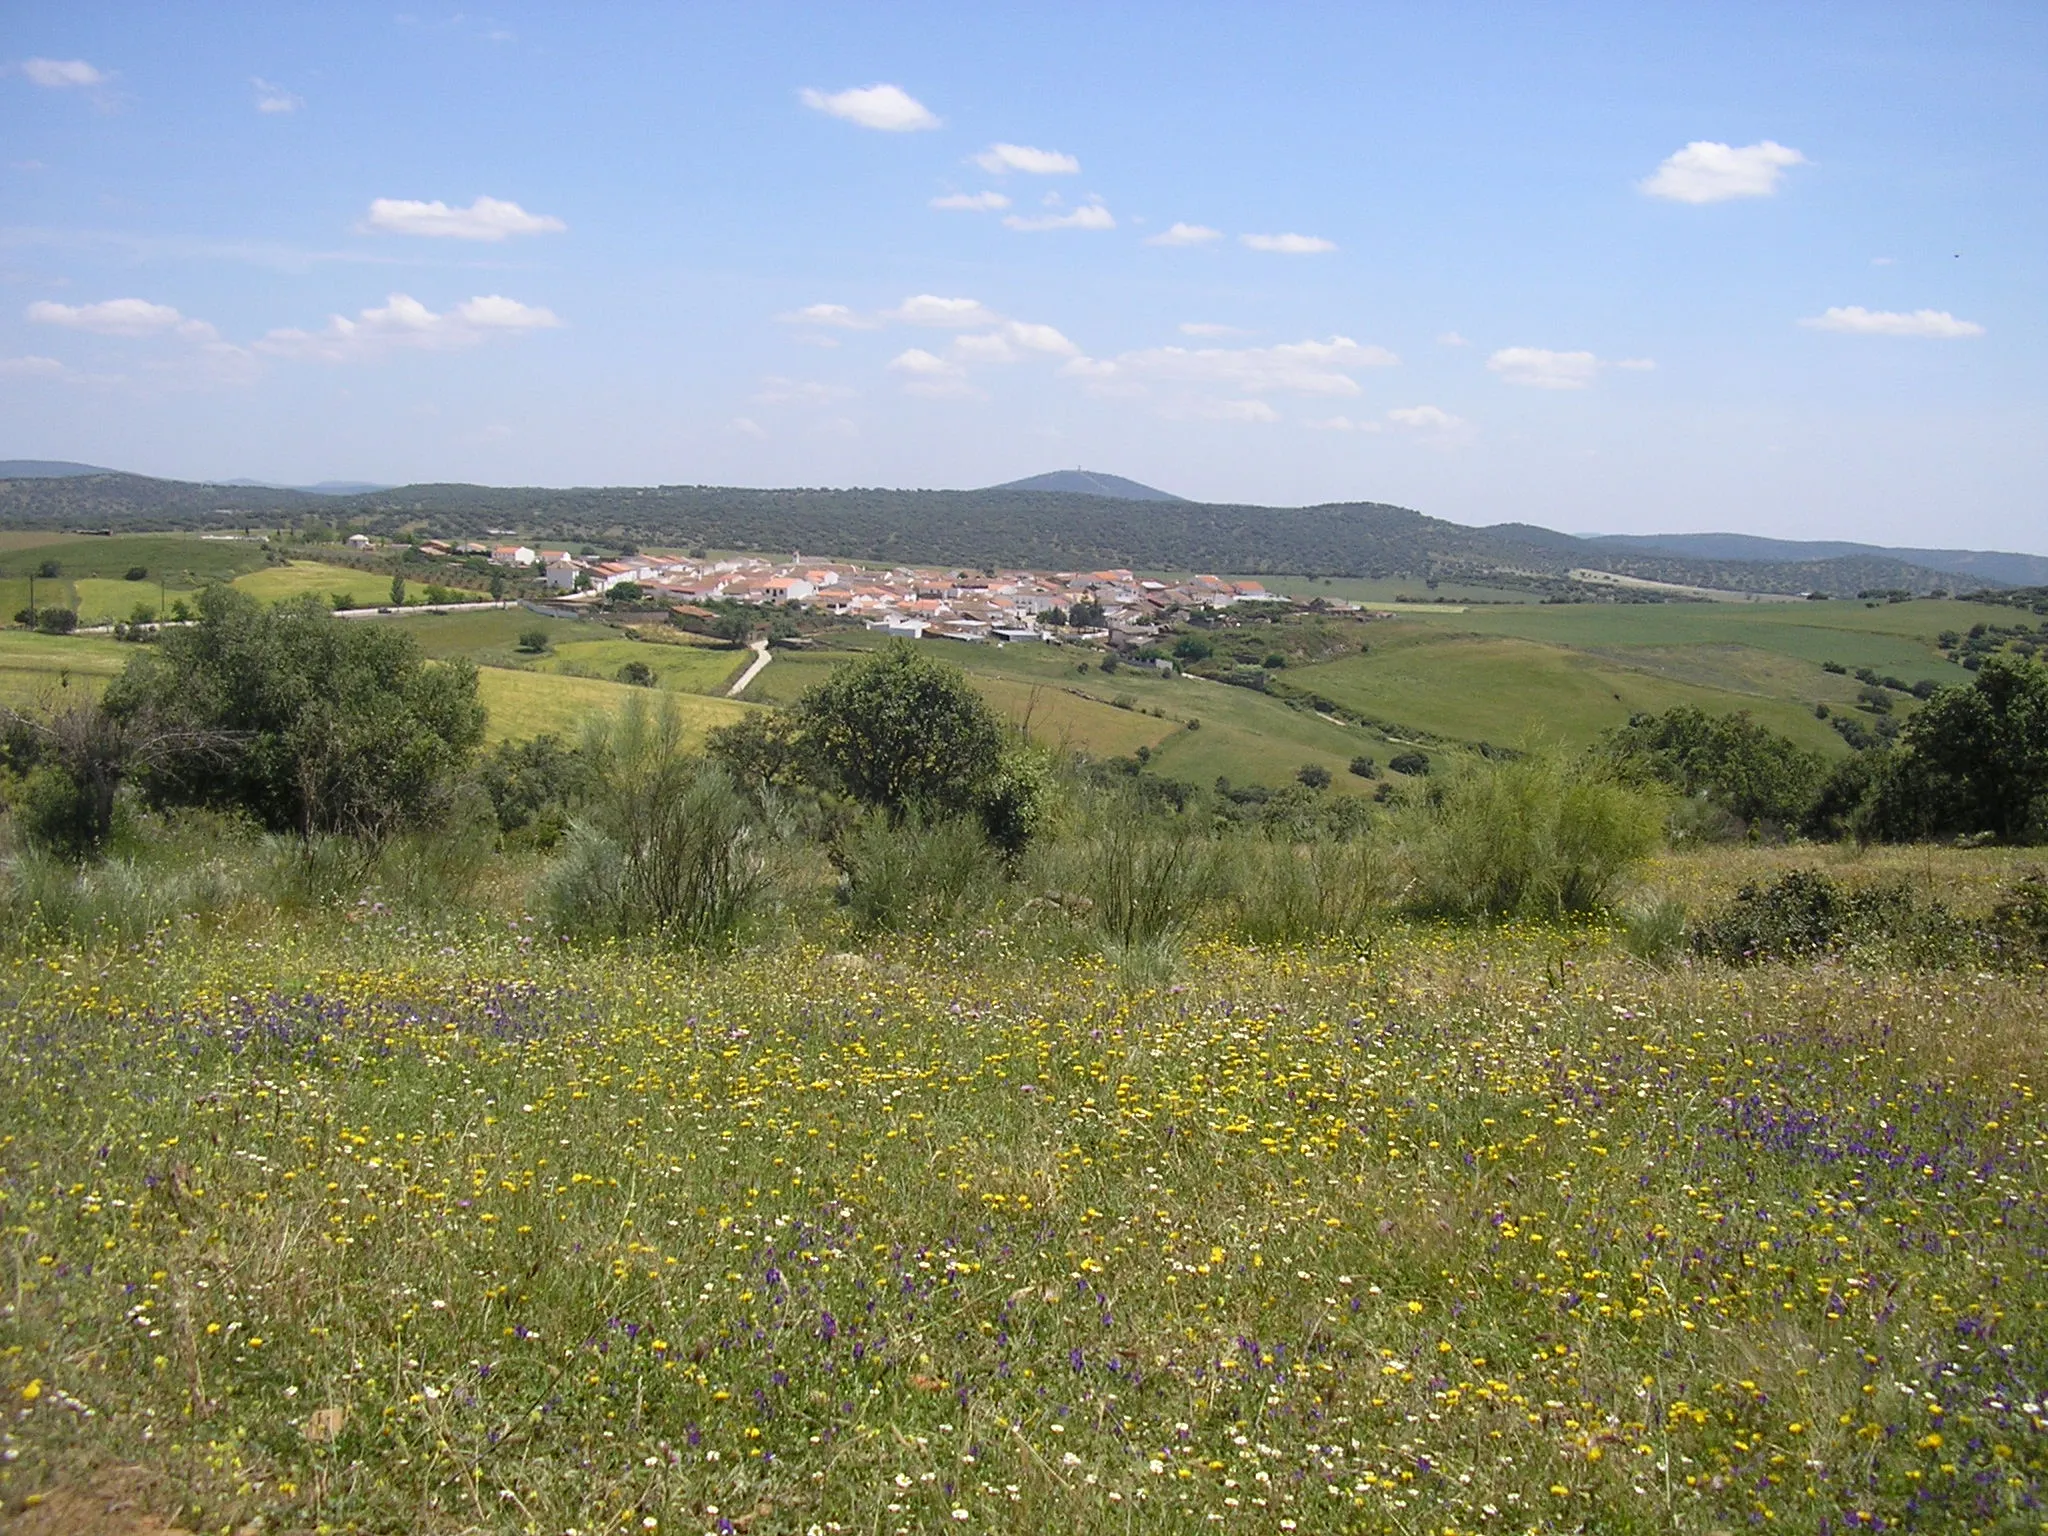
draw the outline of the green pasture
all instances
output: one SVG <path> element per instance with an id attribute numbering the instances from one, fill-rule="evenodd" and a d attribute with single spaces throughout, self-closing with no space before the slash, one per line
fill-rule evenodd
<path id="1" fill-rule="evenodd" d="M 263 602 L 277 602 L 310 595 L 330 604 L 338 593 L 348 594 L 346 606 L 362 608 L 384 605 L 390 600 L 390 577 L 313 561 L 292 561 L 283 565 L 264 568 L 238 577 L 232 585 Z M 409 596 L 418 597 L 420 587 L 409 582 Z"/>
<path id="2" fill-rule="evenodd" d="M 614 680 L 622 668 L 635 661 L 648 666 L 662 688 L 688 693 L 722 695 L 754 657 L 748 650 L 631 640 L 615 631 L 598 630 L 598 637 L 564 640 L 530 663 L 536 670 L 568 676 Z"/>
<path id="3" fill-rule="evenodd" d="M 394 625 L 415 636 L 424 654 L 439 660 L 463 655 L 483 665 L 523 665 L 531 658 L 516 650 L 520 636 L 535 629 L 547 635 L 551 646 L 603 632 L 594 621 L 542 617 L 520 608 L 480 608 L 472 611 L 395 613 L 389 617 L 351 621 Z"/>
<path id="4" fill-rule="evenodd" d="M 491 743 L 548 733 L 574 740 L 591 717 L 616 712 L 637 690 L 628 685 L 596 679 L 486 666 L 479 669 L 479 697 L 489 713 L 486 736 Z M 677 693 L 667 695 L 679 712 L 688 739 L 699 743 L 709 731 L 742 718 L 750 707 L 739 702 Z"/>
<path id="5" fill-rule="evenodd" d="M 136 652 L 129 646 L 97 636 L 48 636 L 20 630 L 0 630 L 0 705 L 37 707 L 62 698 L 66 689 L 81 689 L 96 695 Z"/>

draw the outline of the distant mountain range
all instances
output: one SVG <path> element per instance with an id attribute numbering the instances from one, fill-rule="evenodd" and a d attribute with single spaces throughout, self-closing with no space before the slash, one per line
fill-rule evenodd
<path id="1" fill-rule="evenodd" d="M 1593 570 L 1658 583 L 1764 594 L 1820 593 L 1843 598 L 1867 590 L 1934 591 L 2048 583 L 2048 557 L 1997 552 L 1894 550 L 1868 545 L 1801 543 L 1727 534 L 1579 537 L 1520 522 L 1474 528 L 1376 502 L 1281 508 L 1192 502 L 1113 476 L 1073 470 L 976 491 L 820 490 L 684 486 L 556 488 L 430 484 L 364 490 L 171 481 L 43 461 L 0 461 L 0 528 L 195 529 L 341 523 L 386 535 L 425 530 L 444 537 L 480 537 L 514 527 L 529 541 L 790 551 L 872 563 L 1018 567 L 1061 570 L 1112 568 L 1260 575 L 1350 576 L 1487 583 L 1563 597 L 1589 594 L 1574 571 Z M 1640 599 L 1654 593 L 1607 588 L 1609 600 Z"/>
<path id="2" fill-rule="evenodd" d="M 1090 495 L 1123 500 L 1179 502 L 1186 499 L 1126 478 L 1105 473 L 1074 469 L 1041 474 L 987 488 L 1000 491 L 1036 491 Z"/>
<path id="3" fill-rule="evenodd" d="M 0 480 L 17 479 L 55 479 L 118 474 L 122 472 L 69 461 L 19 460 L 0 460 Z M 202 482 L 236 487 L 299 491 L 319 495 L 351 495 L 391 489 L 380 483 L 351 481 L 325 481 L 303 486 L 291 486 L 245 478 L 235 478 L 216 482 Z"/>
<path id="4" fill-rule="evenodd" d="M 2048 585 L 2048 556 L 2007 552 L 1884 547 L 1850 542 L 1784 540 L 1732 533 L 1586 536 L 1588 543 L 1631 552 L 1654 552 L 1715 561 L 1798 562 L 1856 557 L 1872 557 L 1901 560 L 1925 568 L 1981 581 L 2018 586 Z"/>

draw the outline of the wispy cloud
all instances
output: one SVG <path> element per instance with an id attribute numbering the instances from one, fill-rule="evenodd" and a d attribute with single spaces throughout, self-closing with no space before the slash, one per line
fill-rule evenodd
<path id="1" fill-rule="evenodd" d="M 1400 361 L 1390 350 L 1334 335 L 1331 339 L 1245 348 L 1203 348 L 1161 347 L 1127 352 L 1110 359 L 1076 358 L 1064 370 L 1071 375 L 1099 381 L 1118 378 L 1195 385 L 1217 385 L 1247 394 L 1290 393 L 1311 396 L 1351 396 L 1362 392 L 1352 373 L 1361 369 L 1394 366 Z"/>
<path id="2" fill-rule="evenodd" d="M 1069 154 L 1027 146 L 999 142 L 994 144 L 974 157 L 974 163 L 990 174 L 1000 175 L 1012 172 L 1034 175 L 1063 175 L 1078 174 L 1080 167 L 1077 158 Z"/>
<path id="3" fill-rule="evenodd" d="M 303 98 L 278 85 L 258 77 L 252 77 L 250 82 L 255 92 L 255 108 L 259 113 L 276 115 L 297 112 L 304 104 Z"/>
<path id="4" fill-rule="evenodd" d="M 62 377 L 66 372 L 65 365 L 56 359 L 38 355 L 25 355 L 0 359 L 0 376 L 11 377 Z"/>
<path id="5" fill-rule="evenodd" d="M 815 303 L 796 310 L 782 313 L 774 317 L 781 323 L 800 326 L 833 329 L 857 330 L 878 328 L 881 322 L 874 318 L 860 314 L 848 306 L 835 303 Z"/>
<path id="6" fill-rule="evenodd" d="M 1693 204 L 1703 204 L 1739 198 L 1774 195 L 1787 168 L 1808 162 L 1801 152 L 1769 140 L 1738 148 L 1717 141 L 1694 141 L 1665 159 L 1654 173 L 1639 184 L 1640 190 L 1653 197 Z"/>
<path id="7" fill-rule="evenodd" d="M 976 299 L 919 294 L 905 298 L 896 308 L 883 312 L 882 318 L 899 323 L 917 326 L 962 329 L 983 327 L 999 323 L 1002 317 Z"/>
<path id="8" fill-rule="evenodd" d="M 551 310 L 498 295 L 477 296 L 438 314 L 406 294 L 391 294 L 383 307 L 364 309 L 355 319 L 334 315 L 322 330 L 273 329 L 255 347 L 268 355 L 341 363 L 374 359 L 395 350 L 453 350 L 477 346 L 493 339 L 560 327 L 562 322 Z"/>
<path id="9" fill-rule="evenodd" d="M 1469 345 L 1469 341 L 1458 332 L 1454 330 L 1441 333 L 1435 338 L 1438 344 L 1453 347 L 1463 347 Z"/>
<path id="10" fill-rule="evenodd" d="M 1166 230 L 1146 238 L 1145 244 L 1166 247 L 1192 246 L 1210 243 L 1223 238 L 1223 232 L 1210 227 L 1183 222 L 1177 222 Z"/>
<path id="11" fill-rule="evenodd" d="M 855 396 L 858 392 L 847 386 L 816 381 L 806 381 L 771 375 L 762 380 L 762 387 L 752 398 L 756 403 L 776 405 L 803 404 L 828 404 Z"/>
<path id="12" fill-rule="evenodd" d="M 1068 212 L 1039 215 L 1008 215 L 1002 222 L 1010 229 L 1026 232 L 1037 232 L 1072 229 L 1083 230 L 1110 230 L 1116 228 L 1116 220 L 1101 202 L 1090 202 Z"/>
<path id="13" fill-rule="evenodd" d="M 69 305 L 53 301 L 38 301 L 28 305 L 24 316 L 31 322 L 102 335 L 134 338 L 168 334 L 191 340 L 213 340 L 218 334 L 210 323 L 185 317 L 174 307 L 138 298 L 120 298 L 79 305 Z"/>
<path id="14" fill-rule="evenodd" d="M 1576 390 L 1588 387 L 1604 368 L 1617 368 L 1634 371 L 1648 371 L 1655 368 L 1654 360 L 1646 358 L 1603 360 L 1588 350 L 1560 351 L 1527 347 L 1510 347 L 1497 350 L 1488 358 L 1486 366 L 1505 382 L 1514 385 L 1554 390 Z"/>
<path id="15" fill-rule="evenodd" d="M 904 392 L 928 398 L 977 398 L 982 394 L 967 378 L 965 368 L 958 362 L 947 359 L 921 348 L 911 348 L 897 355 L 887 366 L 889 370 L 904 376 Z"/>
<path id="16" fill-rule="evenodd" d="M 562 232 L 568 227 L 557 217 L 529 213 L 514 202 L 479 195 L 468 208 L 452 207 L 443 202 L 380 198 L 373 201 L 363 226 L 367 231 L 415 236 L 497 242 L 510 236 Z"/>
<path id="17" fill-rule="evenodd" d="M 1433 405 L 1391 408 L 1380 418 L 1354 418 L 1342 415 L 1311 421 L 1304 424 L 1317 430 L 1374 435 L 1397 431 L 1437 444 L 1468 441 L 1475 433 L 1469 421 Z"/>
<path id="18" fill-rule="evenodd" d="M 21 73 L 35 85 L 49 89 L 87 88 L 106 84 L 110 75 L 81 59 L 63 60 L 35 57 L 24 60 L 19 67 Z"/>
<path id="19" fill-rule="evenodd" d="M 1246 234 L 1240 236 L 1241 244 L 1256 251 L 1289 255 L 1303 255 L 1327 253 L 1337 249 L 1335 242 L 1324 238 L 1294 233 Z"/>
<path id="20" fill-rule="evenodd" d="M 1799 324 L 1808 328 L 1849 334 L 1948 339 L 1977 337 L 1985 334 L 1985 327 L 1975 322 L 1959 319 L 1946 311 L 1923 309 L 1911 312 L 1872 311 L 1859 306 L 1830 307 L 1821 316 L 1800 319 Z"/>
<path id="21" fill-rule="evenodd" d="M 1002 193 L 990 190 L 973 193 L 953 193 L 932 198 L 929 205 L 935 209 L 961 211 L 999 211 L 1011 206 L 1011 199 Z"/>
<path id="22" fill-rule="evenodd" d="M 1204 338 L 1217 338 L 1247 334 L 1243 328 L 1221 323 L 1207 322 L 1181 322 L 1177 328 L 1181 333 L 1190 336 Z"/>
<path id="23" fill-rule="evenodd" d="M 872 130 L 894 132 L 933 130 L 941 127 L 941 120 L 907 92 L 893 84 L 880 83 L 864 88 L 852 88 L 832 93 L 806 88 L 799 93 L 800 100 L 810 108 Z"/>

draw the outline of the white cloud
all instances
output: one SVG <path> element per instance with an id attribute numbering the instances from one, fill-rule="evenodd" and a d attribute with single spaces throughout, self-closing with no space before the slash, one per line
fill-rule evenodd
<path id="1" fill-rule="evenodd" d="M 1634 358 L 1632 359 L 1620 359 L 1613 362 L 1612 366 L 1626 371 L 1654 371 L 1657 365 L 1653 359 L 1647 358 Z"/>
<path id="2" fill-rule="evenodd" d="M 1799 324 L 1808 328 L 1850 334 L 1950 339 L 1975 337 L 1985 335 L 1985 328 L 1978 323 L 1956 318 L 1950 312 L 1927 309 L 1910 312 L 1871 311 L 1859 306 L 1829 307 L 1821 316 L 1800 319 Z"/>
<path id="3" fill-rule="evenodd" d="M 1162 347 L 1129 352 L 1108 360 L 1076 358 L 1063 370 L 1073 376 L 1100 379 L 1117 378 L 1219 386 L 1254 394 L 1279 392 L 1315 396 L 1351 396 L 1361 392 L 1351 370 L 1396 365 L 1399 357 L 1382 347 L 1359 344 L 1350 338 L 1335 336 L 1326 341 L 1312 341 L 1253 348 L 1200 348 Z"/>
<path id="4" fill-rule="evenodd" d="M 51 301 L 32 302 L 25 311 L 27 320 L 103 335 L 129 337 L 174 334 L 187 340 L 213 340 L 217 334 L 213 326 L 203 320 L 187 319 L 174 307 L 136 298 L 122 298 L 75 306 Z"/>
<path id="5" fill-rule="evenodd" d="M 833 303 L 818 303 L 776 316 L 781 323 L 842 329 L 874 329 L 881 322 L 856 312 L 847 306 Z"/>
<path id="6" fill-rule="evenodd" d="M 926 294 L 906 297 L 897 308 L 884 312 L 883 318 L 909 325 L 962 329 L 987 327 L 1000 322 L 1000 317 L 977 300 L 969 298 L 949 298 Z"/>
<path id="7" fill-rule="evenodd" d="M 295 112 L 304 105 L 303 98 L 259 77 L 252 77 L 251 84 L 255 92 L 255 105 L 257 112 L 265 114 L 287 114 Z"/>
<path id="8" fill-rule="evenodd" d="M 362 310 L 356 319 L 333 315 L 326 327 L 316 333 L 294 328 L 273 330 L 256 344 L 256 350 L 276 356 L 338 362 L 365 360 L 397 349 L 452 350 L 479 345 L 494 338 L 559 327 L 562 323 L 552 311 L 498 295 L 477 296 L 438 314 L 406 294 L 391 294 L 383 307 Z"/>
<path id="9" fill-rule="evenodd" d="M 1440 334 L 1435 338 L 1438 344 L 1453 347 L 1463 347 L 1469 345 L 1469 341 L 1454 330 Z"/>
<path id="10" fill-rule="evenodd" d="M 1165 231 L 1148 237 L 1145 242 L 1149 245 L 1171 247 L 1191 246 L 1209 243 L 1222 238 L 1222 231 L 1213 228 L 1182 222 L 1177 222 Z"/>
<path id="11" fill-rule="evenodd" d="M 66 371 L 64 365 L 56 359 L 37 355 L 0 358 L 0 376 L 19 377 L 61 377 Z"/>
<path id="12" fill-rule="evenodd" d="M 905 392 L 929 398 L 978 397 L 981 392 L 968 382 L 964 368 L 958 363 L 938 356 L 924 349 L 912 348 L 901 353 L 887 365 L 890 371 L 906 376 Z"/>
<path id="13" fill-rule="evenodd" d="M 1651 196 L 1693 204 L 1703 204 L 1743 197 L 1769 196 L 1776 192 L 1786 167 L 1808 163 L 1801 152 L 1768 140 L 1738 148 L 1717 141 L 1694 141 L 1665 159 L 1651 176 L 1640 183 L 1640 190 Z"/>
<path id="14" fill-rule="evenodd" d="M 1439 440 L 1465 440 L 1474 431 L 1468 421 L 1433 405 L 1419 405 L 1411 407 L 1396 407 L 1386 412 L 1386 419 L 1396 427 L 1424 437 Z"/>
<path id="15" fill-rule="evenodd" d="M 1183 320 L 1180 324 L 1180 333 L 1184 336 L 1247 336 L 1252 333 L 1237 325 L 1218 325 L 1214 320 Z"/>
<path id="16" fill-rule="evenodd" d="M 735 434 L 747 437 L 757 441 L 766 441 L 769 435 L 756 421 L 748 417 L 735 417 L 730 424 L 730 428 Z"/>
<path id="17" fill-rule="evenodd" d="M 1529 347 L 1510 347 L 1494 351 L 1485 365 L 1509 384 L 1556 390 L 1583 389 L 1597 377 L 1603 363 L 1590 351 L 1563 352 Z"/>
<path id="18" fill-rule="evenodd" d="M 97 86 L 105 83 L 110 76 L 83 60 L 59 60 L 37 57 L 24 60 L 20 66 L 21 72 L 33 83 L 42 87 L 59 89 Z"/>
<path id="19" fill-rule="evenodd" d="M 1081 170 L 1077 158 L 1065 153 L 1006 143 L 996 143 L 974 157 L 974 163 L 990 174 L 1001 175 L 1014 171 L 1034 175 L 1055 175 L 1076 174 Z"/>
<path id="20" fill-rule="evenodd" d="M 1875 266 L 1888 266 L 1897 264 L 1897 258 L 1886 256 L 1871 257 L 1871 264 Z"/>
<path id="21" fill-rule="evenodd" d="M 1072 358 L 1079 355 L 1079 348 L 1062 333 L 1050 325 L 1009 321 L 998 331 L 960 336 L 954 343 L 953 350 L 958 357 L 967 362 L 1004 364 L 1018 361 L 1023 353 Z"/>
<path id="22" fill-rule="evenodd" d="M 1011 199 L 1004 194 L 991 190 L 974 193 L 956 193 L 935 197 L 930 200 L 930 206 L 936 209 L 962 211 L 999 211 L 1011 206 Z"/>
<path id="23" fill-rule="evenodd" d="M 1293 255 L 1318 254 L 1337 250 L 1336 243 L 1327 239 L 1295 233 L 1247 234 L 1240 236 L 1241 243 L 1250 249 L 1263 252 Z"/>
<path id="24" fill-rule="evenodd" d="M 1273 423 L 1281 419 L 1277 411 L 1262 399 L 1228 399 L 1196 402 L 1185 408 L 1183 414 L 1206 420 L 1255 423 Z"/>
<path id="25" fill-rule="evenodd" d="M 372 202 L 364 227 L 374 232 L 495 242 L 510 236 L 565 231 L 566 223 L 552 216 L 529 214 L 514 202 L 479 195 L 468 208 L 451 208 L 444 202 L 378 198 Z"/>
<path id="26" fill-rule="evenodd" d="M 940 120 L 917 100 L 893 84 L 880 83 L 866 88 L 853 88 L 833 93 L 807 88 L 800 92 L 800 98 L 806 106 L 865 128 L 889 132 L 931 130 L 941 126 Z"/>
<path id="27" fill-rule="evenodd" d="M 1067 229 L 1107 230 L 1116 228 L 1116 222 L 1108 209 L 1099 202 L 1091 202 L 1064 214 L 1051 214 L 1036 216 L 1010 215 L 1003 220 L 1006 227 L 1019 231 L 1032 232 Z"/>

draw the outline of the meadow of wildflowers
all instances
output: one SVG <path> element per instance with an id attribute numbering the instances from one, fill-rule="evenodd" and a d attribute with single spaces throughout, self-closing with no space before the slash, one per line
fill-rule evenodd
<path id="1" fill-rule="evenodd" d="M 1362 956 L 1192 943 L 1172 980 L 1137 988 L 1097 959 L 1040 956 L 995 935 L 840 953 L 791 941 L 718 960 L 556 945 L 505 919 L 431 936 L 374 916 L 358 923 L 175 925 L 133 946 L 19 948 L 0 966 L 1 1510 L 138 1467 L 151 1505 L 187 1528 L 882 1533 L 963 1530 L 1416 1532 L 2048 1530 L 2048 1120 L 2039 1079 L 2048 1015 L 2041 977 L 1851 965 L 1650 968 L 1595 931 L 1392 927 Z"/>

